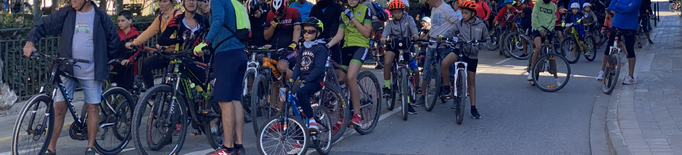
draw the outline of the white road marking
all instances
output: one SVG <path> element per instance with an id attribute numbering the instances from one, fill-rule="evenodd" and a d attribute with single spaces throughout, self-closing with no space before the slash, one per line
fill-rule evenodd
<path id="1" fill-rule="evenodd" d="M 505 62 L 514 59 L 512 58 L 507 58 L 505 59 L 500 61 L 495 64 L 498 65 L 499 65 Z"/>

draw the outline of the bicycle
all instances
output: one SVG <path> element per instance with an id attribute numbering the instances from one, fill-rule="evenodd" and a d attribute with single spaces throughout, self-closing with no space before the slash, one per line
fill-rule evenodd
<path id="1" fill-rule="evenodd" d="M 501 25 L 497 24 L 499 25 L 495 25 L 493 29 L 489 32 L 490 34 L 491 40 L 492 42 L 485 47 L 490 51 L 496 50 L 498 48 L 499 40 L 503 38 L 498 37 L 503 35 L 500 35 L 503 33 L 501 29 Z"/>
<path id="2" fill-rule="evenodd" d="M 456 68 L 454 73 L 451 73 L 455 80 L 451 80 L 450 85 L 455 87 L 451 88 L 453 89 L 455 112 L 456 123 L 461 125 L 463 121 L 465 107 L 464 105 L 469 95 L 468 90 L 467 77 L 468 79 L 467 70 L 468 64 L 462 59 L 467 57 L 471 52 L 470 50 L 468 55 L 464 55 L 464 51 L 457 52 L 459 59 L 452 64 Z M 463 50 L 463 46 L 472 46 L 468 49 L 478 48 L 479 43 L 485 43 L 485 41 L 472 40 L 470 41 L 458 41 L 458 37 L 453 37 L 452 39 L 448 38 L 444 39 L 445 45 L 452 49 L 459 50 Z"/>
<path id="3" fill-rule="evenodd" d="M 504 40 L 508 43 L 505 47 L 506 51 L 513 57 L 518 60 L 525 60 L 531 57 L 534 48 L 534 44 L 533 46 L 532 41 L 525 33 L 525 30 L 521 29 L 522 28 L 517 27 L 517 31 L 507 34 Z M 524 46 L 525 46 L 525 50 L 524 51 Z M 526 53 L 526 55 L 523 54 Z M 524 44 L 525 41 L 525 45 Z"/>
<path id="4" fill-rule="evenodd" d="M 571 71 L 569 63 L 563 55 L 552 49 L 554 48 L 555 37 L 554 36 L 556 32 L 550 30 L 545 27 L 542 27 L 549 33 L 544 37 L 548 38 L 542 43 L 541 48 L 542 51 L 540 52 L 537 60 L 532 68 L 530 68 L 530 63 L 532 63 L 532 59 L 529 59 L 528 67 L 532 74 L 532 80 L 530 81 L 531 85 L 535 86 L 539 89 L 546 92 L 555 92 L 565 87 L 571 76 Z M 551 75 L 555 80 L 549 85 L 542 85 L 538 84 L 541 77 L 546 77 Z M 563 66 L 567 70 L 561 73 L 566 76 L 561 83 L 558 76 L 560 72 L 559 69 Z M 558 63 L 557 60 L 563 61 L 565 63 Z M 548 73 L 548 75 L 542 74 L 539 73 Z M 558 66 L 558 64 L 563 64 L 565 65 Z"/>
<path id="5" fill-rule="evenodd" d="M 432 62 L 429 64 L 424 64 L 424 68 L 429 67 L 429 74 L 424 74 L 426 82 L 426 86 L 423 93 L 425 101 L 424 107 L 426 111 L 431 111 L 435 105 L 437 97 L 441 99 L 442 103 L 445 103 L 445 99 L 440 95 L 441 92 L 440 85 L 442 82 L 442 77 L 440 71 L 441 59 L 440 52 L 438 52 L 438 48 L 439 44 L 435 41 L 428 41 L 429 48 L 435 49 L 432 52 L 434 53 Z"/>
<path id="6" fill-rule="evenodd" d="M 386 46 L 389 46 L 398 51 L 393 51 L 397 54 L 394 59 L 394 62 L 391 69 L 391 78 L 395 80 L 391 80 L 391 91 L 390 96 L 386 97 L 388 110 L 393 110 L 397 98 L 401 96 L 402 116 L 403 121 L 408 119 L 408 104 L 413 101 L 416 96 L 416 92 L 412 75 L 410 70 L 408 66 L 411 57 L 405 58 L 405 55 L 410 55 L 410 50 L 415 47 L 413 45 L 418 41 L 410 41 L 410 38 L 391 38 L 390 42 L 386 42 Z M 420 41 L 426 41 L 424 40 L 417 40 Z"/>
<path id="7" fill-rule="evenodd" d="M 676 0 L 671 0 L 669 6 L 669 11 L 672 11 L 670 12 L 675 13 L 676 11 L 680 11 L 682 5 L 681 5 L 680 1 Z"/>
<path id="8" fill-rule="evenodd" d="M 382 51 L 384 50 L 383 46 L 379 40 L 380 40 L 381 34 L 383 32 L 384 28 L 383 26 L 377 29 L 373 30 L 370 37 L 370 47 L 369 51 L 372 51 L 373 57 L 375 62 L 377 66 L 381 66 L 383 67 L 382 61 L 383 55 Z"/>
<path id="9" fill-rule="evenodd" d="M 262 155 L 263 154 L 297 154 L 299 155 L 307 153 L 308 143 L 312 138 L 315 148 L 319 154 L 327 154 L 330 152 L 332 143 L 332 134 L 331 130 L 332 124 L 332 120 L 324 106 L 314 106 L 311 102 L 311 106 L 314 110 L 313 112 L 315 116 L 313 117 L 318 124 L 318 132 L 309 132 L 308 127 L 309 127 L 308 118 L 303 116 L 305 115 L 299 105 L 299 101 L 294 94 L 302 84 L 296 85 L 292 91 L 292 82 L 284 82 L 281 88 L 287 89 L 286 93 L 279 96 L 280 101 L 284 101 L 280 114 L 276 117 L 271 119 L 260 128 L 258 147 Z M 267 149 L 266 147 L 275 147 L 272 149 Z M 290 109 L 292 114 L 288 113 Z M 294 144 L 293 149 L 291 144 Z M 288 148 L 292 149 L 287 151 Z M 299 150 L 296 148 L 302 148 Z M 267 143 L 269 141 L 273 142 Z"/>
<path id="10" fill-rule="evenodd" d="M 252 87 L 245 87 L 243 89 L 250 88 L 250 105 L 249 105 L 251 112 L 252 123 L 256 137 L 260 133 L 260 129 L 265 121 L 269 120 L 278 113 L 279 109 L 276 98 L 272 96 L 272 91 L 278 90 L 271 88 L 275 84 L 279 84 L 284 74 L 280 74 L 276 69 L 277 61 L 269 58 L 273 53 L 280 54 L 287 52 L 285 48 L 276 49 L 258 48 L 254 48 L 247 51 L 251 53 L 251 59 L 247 66 L 247 71 L 245 76 L 248 76 L 250 71 L 255 76 Z"/>
<path id="11" fill-rule="evenodd" d="M 11 153 L 16 155 L 33 154 L 43 154 L 47 149 L 53 132 L 61 132 L 59 131 L 53 131 L 55 115 L 53 98 L 61 94 L 68 106 L 68 109 L 74 121 L 69 128 L 69 135 L 72 139 L 82 141 L 87 139 L 87 126 L 86 121 L 88 116 L 86 110 L 86 105 L 83 106 L 80 116 L 76 113 L 73 103 L 72 94 L 68 94 L 62 81 L 60 76 L 73 79 L 74 77 L 58 70 L 62 65 L 73 66 L 77 63 L 93 63 L 88 60 L 67 58 L 51 55 L 42 54 L 34 51 L 31 57 L 35 59 L 39 59 L 44 58 L 50 60 L 52 69 L 50 76 L 50 82 L 46 83 L 41 86 L 40 93 L 33 96 L 28 100 L 22 109 L 15 123 L 11 144 Z M 97 137 L 94 145 L 97 152 L 104 154 L 116 154 L 122 151 L 126 146 L 131 138 L 130 131 L 130 127 L 126 128 L 121 124 L 129 121 L 130 116 L 125 116 L 133 105 L 134 101 L 128 91 L 120 87 L 112 87 L 103 92 L 100 107 L 100 115 L 99 130 L 102 134 Z M 48 95 L 44 89 L 48 89 L 53 88 L 52 93 Z M 106 140 L 112 140 L 116 142 L 103 142 Z M 23 143 L 31 143 L 26 145 Z"/>
<path id="12" fill-rule="evenodd" d="M 613 44 L 609 48 L 609 53 L 604 72 L 604 80 L 599 80 L 602 84 L 602 92 L 606 94 L 610 94 L 617 85 L 618 77 L 620 73 L 621 58 L 620 54 L 622 53 L 624 48 L 623 42 L 620 36 L 627 35 L 615 28 L 608 28 L 612 35 L 616 35 Z"/>
<path id="13" fill-rule="evenodd" d="M 220 147 L 223 143 L 223 132 L 220 108 L 217 103 L 211 100 L 211 95 L 214 82 L 210 76 L 207 81 L 202 81 L 197 78 L 185 67 L 189 65 L 196 65 L 207 68 L 206 71 L 211 71 L 211 65 L 191 59 L 192 51 L 188 50 L 171 52 L 163 52 L 164 48 L 157 49 L 145 48 L 150 52 L 171 59 L 166 72 L 163 76 L 161 84 L 156 85 L 151 88 L 141 97 L 136 106 L 133 115 L 133 137 L 138 154 L 149 154 L 146 149 L 153 151 L 157 154 L 161 154 L 161 151 L 169 151 L 162 154 L 179 154 L 187 134 L 187 126 L 191 123 L 192 128 L 197 130 L 193 135 L 205 134 L 208 138 L 209 144 L 214 149 Z M 162 150 L 165 146 L 177 141 L 169 150 Z M 148 125 L 143 127 L 140 125 Z M 145 120 L 148 122 L 141 122 Z"/>
<path id="14" fill-rule="evenodd" d="M 584 53 L 584 57 L 589 61 L 593 61 L 596 57 L 596 53 L 597 49 L 595 48 L 596 44 L 595 39 L 589 34 L 589 29 L 585 28 L 585 33 L 583 37 L 585 46 L 587 47 L 583 47 L 580 43 L 579 39 L 580 35 L 574 26 L 579 26 L 577 25 L 582 23 L 568 23 L 563 27 L 571 27 L 570 34 L 564 39 L 561 44 L 562 53 L 567 60 L 570 64 L 574 64 L 580 59 L 579 55 L 584 51 L 589 51 Z"/>

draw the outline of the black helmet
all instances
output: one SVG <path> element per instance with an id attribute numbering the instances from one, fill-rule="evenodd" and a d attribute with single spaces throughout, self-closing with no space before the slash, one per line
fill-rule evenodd
<path id="1" fill-rule="evenodd" d="M 302 21 L 301 25 L 304 26 L 312 26 L 318 29 L 319 32 L 320 30 L 320 33 L 324 30 L 323 25 L 323 24 L 320 20 L 315 17 L 309 17 Z"/>
<path id="2" fill-rule="evenodd" d="M 247 12 L 250 14 L 248 15 L 253 14 L 258 10 L 259 10 L 261 3 L 260 5 L 260 0 L 247 0 L 246 3 L 247 8 L 246 6 Z"/>

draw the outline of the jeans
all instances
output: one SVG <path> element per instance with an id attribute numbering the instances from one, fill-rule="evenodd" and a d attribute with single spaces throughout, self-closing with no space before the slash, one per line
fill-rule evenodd
<path id="1" fill-rule="evenodd" d="M 427 80 L 427 74 L 428 76 L 430 72 L 430 68 L 429 66 L 434 59 L 434 52 L 432 52 L 436 50 L 436 48 L 428 47 L 426 51 L 426 54 L 424 62 L 425 62 L 423 68 L 423 79 Z M 438 48 L 439 55 L 441 62 L 451 51 L 451 50 L 443 47 L 444 48 Z M 435 69 L 439 69 L 441 68 L 437 68 Z"/>
<path id="2" fill-rule="evenodd" d="M 310 97 L 322 89 L 322 86 L 319 84 L 321 80 L 317 80 L 319 81 L 307 82 L 296 92 L 296 97 L 297 97 L 299 101 L 299 105 L 303 110 L 307 118 L 313 118 L 314 116 L 313 111 L 311 105 Z M 297 86 L 301 86 L 299 85 L 294 85 Z"/>

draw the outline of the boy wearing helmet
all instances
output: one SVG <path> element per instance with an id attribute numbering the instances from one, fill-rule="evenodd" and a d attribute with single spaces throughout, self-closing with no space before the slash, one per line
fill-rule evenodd
<path id="1" fill-rule="evenodd" d="M 441 73 L 445 87 L 443 93 L 447 98 L 451 98 L 452 93 L 449 85 L 450 75 L 449 69 L 452 65 L 452 64 L 460 59 L 468 63 L 467 69 L 468 78 L 467 76 L 468 91 L 470 95 L 471 114 L 473 119 L 480 119 L 480 115 L 475 107 L 476 103 L 476 89 L 475 80 L 476 70 L 478 62 L 478 57 L 477 59 L 478 51 L 485 45 L 481 45 L 477 47 L 471 46 L 465 46 L 460 50 L 456 49 L 447 55 L 445 59 L 442 61 L 441 68 Z M 479 41 L 485 41 L 489 39 L 489 36 L 487 28 L 483 20 L 476 17 L 476 12 L 477 4 L 472 1 L 464 1 L 460 7 L 462 11 L 463 19 L 455 23 L 447 32 L 448 36 L 453 36 L 458 37 L 459 40 L 470 41 L 476 40 Z M 471 52 L 465 57 L 459 58 L 459 52 Z"/>
<path id="2" fill-rule="evenodd" d="M 247 0 L 245 4 L 247 12 L 249 15 L 249 19 L 251 26 L 251 36 L 250 40 L 249 45 L 260 47 L 265 45 L 267 42 L 264 37 L 264 30 L 265 30 L 263 26 L 266 21 L 266 17 L 269 12 L 269 7 L 267 3 L 263 0 Z"/>
<path id="3" fill-rule="evenodd" d="M 264 38 L 268 40 L 273 49 L 288 48 L 288 53 L 285 53 L 279 56 L 277 66 L 280 73 L 286 71 L 287 75 L 284 76 L 285 81 L 290 78 L 296 59 L 297 54 L 295 50 L 299 40 L 301 28 L 300 24 L 302 19 L 298 9 L 292 7 L 288 7 L 288 0 L 273 0 L 270 5 L 271 9 L 266 18 L 264 34 Z"/>
<path id="4" fill-rule="evenodd" d="M 323 23 L 315 17 L 310 17 L 302 22 L 303 28 L 302 33 L 305 41 L 300 48 L 298 53 L 299 53 L 298 59 L 295 66 L 292 77 L 289 82 L 295 82 L 300 84 L 300 88 L 297 92 L 296 95 L 299 100 L 300 105 L 306 117 L 308 117 L 309 129 L 310 133 L 318 131 L 317 123 L 313 117 L 315 116 L 311 107 L 310 97 L 322 89 L 322 85 L 320 84 L 323 80 L 325 75 L 325 66 L 328 56 L 328 52 L 325 46 L 326 42 L 317 38 L 323 32 Z"/>
<path id="5" fill-rule="evenodd" d="M 518 11 L 513 6 L 513 0 L 505 0 L 506 6 L 507 7 L 501 8 L 499 12 L 495 18 L 494 23 L 494 25 L 500 24 L 502 32 L 503 32 L 508 29 L 509 30 L 514 30 L 514 24 L 513 26 L 514 21 L 513 19 Z M 501 39 L 500 45 L 502 45 L 499 47 L 504 47 L 504 39 Z M 503 48 L 500 48 L 499 56 L 503 55 L 502 52 Z M 513 25 L 506 25 L 508 24 L 512 24 Z"/>
<path id="6" fill-rule="evenodd" d="M 565 23 L 572 23 L 572 25 L 570 26 L 565 26 L 564 31 L 564 35 L 571 35 L 571 28 L 576 28 L 574 29 L 578 32 L 578 36 L 579 44 L 583 47 L 587 47 L 584 42 L 585 32 L 585 27 L 582 22 L 583 19 L 585 19 L 585 15 L 581 12 L 580 11 L 580 5 L 577 3 L 572 3 L 571 6 L 571 10 L 572 12 L 568 14 L 567 15 L 562 24 L 564 27 Z M 573 50 L 573 56 L 578 57 L 577 53 L 578 47 L 574 45 Z M 591 53 L 587 48 L 583 48 L 585 55 L 590 55 Z"/>
<path id="7" fill-rule="evenodd" d="M 591 6 L 592 6 L 591 4 L 586 2 L 582 5 L 583 7 L 583 13 L 585 16 L 584 20 L 582 21 L 588 30 L 591 32 L 595 31 L 596 21 L 597 23 L 598 19 L 594 12 L 592 11 Z M 594 33 L 589 34 L 594 38 L 596 38 Z M 596 48 L 598 49 L 600 45 L 598 44 L 596 44 Z"/>
<path id="8" fill-rule="evenodd" d="M 381 36 L 381 43 L 385 45 L 387 40 L 395 38 L 411 38 L 415 40 L 419 39 L 418 34 L 417 26 L 413 17 L 405 13 L 405 6 L 402 1 L 398 0 L 394 0 L 389 4 L 388 8 L 391 12 L 392 18 L 387 22 L 384 30 Z M 384 80 L 384 84 L 383 93 L 384 97 L 390 96 L 391 74 L 391 67 L 393 63 L 396 58 L 397 50 L 392 47 L 387 46 L 385 55 L 383 72 Z M 418 70 L 415 62 L 411 61 L 409 65 L 411 70 Z M 411 105 L 410 105 L 408 110 L 410 114 L 416 114 L 416 112 Z M 411 58 L 410 53 L 405 53 L 404 58 L 407 59 Z M 416 78 L 417 82 L 420 79 Z M 415 84 L 416 87 L 418 84 Z M 417 86 L 417 90 L 419 90 Z"/>

